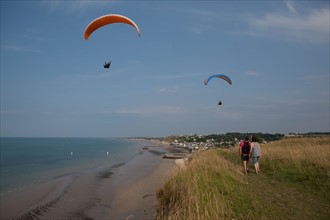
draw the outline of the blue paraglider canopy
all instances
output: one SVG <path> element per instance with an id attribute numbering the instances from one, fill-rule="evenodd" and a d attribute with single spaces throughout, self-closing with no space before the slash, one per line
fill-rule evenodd
<path id="1" fill-rule="evenodd" d="M 232 82 L 231 80 L 228 76 L 220 74 L 216 74 L 211 76 L 206 80 L 204 80 L 204 84 L 207 85 L 211 79 L 215 78 L 219 78 L 224 80 L 227 81 L 231 86 Z"/>

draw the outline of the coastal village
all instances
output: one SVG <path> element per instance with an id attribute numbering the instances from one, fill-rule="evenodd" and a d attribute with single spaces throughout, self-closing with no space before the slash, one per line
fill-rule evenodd
<path id="1" fill-rule="evenodd" d="M 193 137 L 192 141 L 186 142 L 188 141 L 183 141 L 183 143 L 180 139 L 176 139 L 168 144 L 174 148 L 181 148 L 186 149 L 190 152 L 197 151 L 207 150 L 214 147 L 219 146 L 229 147 L 229 148 L 234 146 L 239 143 L 238 139 L 236 137 L 233 141 L 221 142 L 217 142 L 213 139 L 207 139 L 204 141 L 198 141 L 198 139 L 194 138 Z"/>
<path id="2" fill-rule="evenodd" d="M 265 144 L 270 142 L 279 140 L 285 138 L 315 136 L 329 135 L 329 133 L 295 133 L 283 134 L 275 133 L 277 134 L 263 133 L 228 133 L 224 134 L 219 134 L 201 135 L 197 134 L 187 135 L 181 135 L 156 138 L 142 138 L 153 142 L 163 144 L 168 145 L 174 149 L 176 149 L 181 152 L 193 153 L 192 152 L 207 150 L 211 148 L 229 148 L 236 147 L 245 136 L 249 137 L 253 136 L 257 137 L 259 143 Z"/>
<path id="3" fill-rule="evenodd" d="M 191 152 L 198 151 L 207 150 L 207 149 L 220 147 L 223 148 L 231 148 L 237 146 L 241 140 L 243 140 L 245 136 L 254 136 L 258 137 L 259 141 L 262 143 L 269 143 L 267 142 L 278 140 L 285 136 L 282 134 L 274 134 L 252 133 L 247 134 L 243 133 L 228 133 L 224 134 L 220 134 L 202 135 L 196 134 L 188 135 L 170 136 L 162 138 L 143 138 L 154 142 L 162 144 L 166 144 L 173 148 L 180 149 L 184 149 L 191 153 Z"/>

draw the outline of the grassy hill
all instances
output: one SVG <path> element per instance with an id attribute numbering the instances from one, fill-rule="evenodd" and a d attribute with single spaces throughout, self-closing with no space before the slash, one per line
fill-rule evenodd
<path id="1" fill-rule="evenodd" d="M 157 192 L 158 206 L 158 212 L 157 219 L 330 219 L 330 136 L 311 138 L 288 138 L 262 145 L 262 156 L 260 160 L 260 174 L 251 172 L 247 175 L 243 174 L 243 167 L 238 152 L 238 147 L 229 149 L 214 149 L 196 153 L 189 159 L 185 168 L 178 168 L 162 189 Z M 250 160 L 249 169 L 253 171 L 253 166 Z"/>

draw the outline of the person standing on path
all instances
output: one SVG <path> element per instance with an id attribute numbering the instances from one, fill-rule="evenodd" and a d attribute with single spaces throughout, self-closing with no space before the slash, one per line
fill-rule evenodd
<path id="1" fill-rule="evenodd" d="M 244 169 L 244 173 L 247 174 L 248 170 L 248 168 L 249 156 L 250 156 L 252 152 L 251 143 L 249 142 L 249 138 L 246 136 L 244 140 L 240 142 L 239 147 L 239 155 L 241 158 L 243 162 Z"/>
<path id="2" fill-rule="evenodd" d="M 257 138 L 253 136 L 252 135 L 252 139 L 251 148 L 252 148 L 251 155 L 255 170 L 255 174 L 256 173 L 258 174 L 260 170 L 259 167 L 259 159 L 261 155 L 261 150 L 260 145 L 257 141 Z"/>

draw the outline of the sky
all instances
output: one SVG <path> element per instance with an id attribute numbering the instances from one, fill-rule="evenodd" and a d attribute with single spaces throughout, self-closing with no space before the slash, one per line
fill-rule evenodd
<path id="1" fill-rule="evenodd" d="M 330 117 L 329 76 L 329 1 L 118 1 L 11 1 L 1 0 L 1 137 L 132 137 L 151 136 L 158 137 L 188 134 L 211 134 L 233 132 L 296 133 L 313 132 L 329 132 Z M 95 31 L 88 40 L 84 40 L 84 30 L 91 21 L 106 14 L 119 14 L 131 18 L 141 30 L 140 38 L 132 26 L 125 24 L 114 24 L 105 26 Z M 221 79 L 213 79 L 206 87 L 202 82 L 213 74 L 224 74 L 232 80 L 232 85 Z M 103 63 L 112 60 L 111 69 L 103 69 Z"/>

